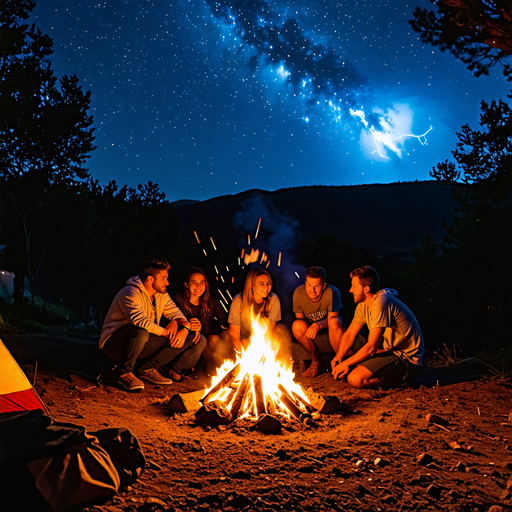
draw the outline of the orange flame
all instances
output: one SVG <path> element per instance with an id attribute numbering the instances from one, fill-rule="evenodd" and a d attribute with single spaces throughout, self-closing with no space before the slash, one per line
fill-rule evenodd
<path id="1" fill-rule="evenodd" d="M 251 249 L 251 253 L 245 255 L 244 262 L 246 265 L 250 263 L 255 262 L 258 260 L 259 255 L 259 251 L 260 250 L 256 249 L 257 250 Z"/>
<path id="2" fill-rule="evenodd" d="M 279 385 L 284 386 L 289 394 L 295 393 L 308 403 L 308 400 L 301 386 L 294 382 L 294 374 L 290 360 L 278 360 L 279 343 L 270 336 L 268 319 L 261 319 L 259 315 L 255 317 L 251 309 L 251 322 L 252 332 L 250 344 L 237 358 L 235 364 L 231 361 L 226 361 L 212 381 L 210 388 L 205 391 L 205 397 L 236 365 L 240 365 L 240 371 L 237 376 L 240 382 L 248 373 L 250 380 L 250 385 L 243 402 L 239 418 L 257 418 L 255 378 L 261 378 L 261 382 L 266 410 L 272 409 L 278 415 L 290 416 L 289 410 L 281 401 L 282 392 L 278 389 Z M 217 400 L 224 402 L 230 397 L 231 402 L 223 404 L 230 410 L 233 404 L 233 395 L 231 387 L 219 389 L 216 394 L 210 397 L 210 401 Z"/>

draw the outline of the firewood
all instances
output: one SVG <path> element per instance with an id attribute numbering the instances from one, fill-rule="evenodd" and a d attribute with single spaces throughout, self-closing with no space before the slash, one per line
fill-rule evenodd
<path id="1" fill-rule="evenodd" d="M 302 421 L 306 418 L 311 418 L 311 415 L 309 413 L 305 413 L 301 411 L 296 402 L 290 395 L 286 389 L 282 384 L 278 384 L 278 389 L 282 392 L 281 401 L 283 401 L 282 397 L 285 396 L 288 401 L 284 402 L 286 406 L 294 416 Z M 294 407 L 298 414 L 297 414 L 291 409 L 290 404 Z"/>
<path id="2" fill-rule="evenodd" d="M 283 393 L 282 393 L 280 397 L 281 402 L 287 407 L 291 414 L 297 418 L 297 419 L 301 419 L 302 413 L 299 408 L 295 405 L 293 401 L 287 394 Z"/>
<path id="3" fill-rule="evenodd" d="M 200 401 L 206 390 L 202 389 L 202 390 L 186 393 L 181 393 L 173 395 L 170 400 L 168 405 L 171 412 L 182 413 L 190 412 L 194 412 L 198 410 L 201 406 Z"/>
<path id="4" fill-rule="evenodd" d="M 248 388 L 249 382 L 249 374 L 245 374 L 239 386 L 234 399 L 233 404 L 231 408 L 232 419 L 235 420 L 237 419 L 246 393 Z"/>
<path id="5" fill-rule="evenodd" d="M 296 400 L 303 404 L 306 409 L 308 413 L 318 412 L 316 408 L 305 400 L 299 395 L 296 393 L 292 391 L 292 397 Z"/>
<path id="6" fill-rule="evenodd" d="M 263 392 L 262 381 L 261 377 L 257 375 L 254 375 L 253 378 L 254 391 L 255 395 L 256 415 L 257 419 L 266 412 Z"/>
<path id="7" fill-rule="evenodd" d="M 234 368 L 225 375 L 218 384 L 211 389 L 208 393 L 201 401 L 205 406 L 214 396 L 217 392 L 225 387 L 229 387 L 236 378 L 237 378 L 240 371 L 240 366 L 238 363 Z"/>

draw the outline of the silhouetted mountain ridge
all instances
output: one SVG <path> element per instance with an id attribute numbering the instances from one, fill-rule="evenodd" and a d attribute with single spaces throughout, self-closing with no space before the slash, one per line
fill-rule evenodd
<path id="1" fill-rule="evenodd" d="M 196 241 L 192 232 L 196 229 L 201 237 L 213 237 L 216 243 L 234 247 L 242 235 L 254 235 L 261 215 L 254 206 L 259 200 L 266 210 L 284 218 L 297 220 L 295 228 L 297 239 L 312 241 L 323 235 L 333 234 L 340 240 L 351 242 L 357 248 L 377 254 L 408 253 L 419 244 L 426 234 L 432 235 L 436 241 L 441 242 L 445 234 L 442 222 L 451 223 L 453 219 L 455 204 L 451 196 L 451 188 L 436 181 L 350 186 L 309 186 L 277 190 L 273 192 L 261 190 L 250 190 L 234 195 L 228 195 L 193 204 L 175 204 L 175 212 L 185 238 L 191 242 Z M 235 222 L 235 215 L 246 210 L 249 220 L 245 226 L 240 227 L 240 221 Z M 262 231 L 265 227 L 265 219 L 262 219 Z"/>

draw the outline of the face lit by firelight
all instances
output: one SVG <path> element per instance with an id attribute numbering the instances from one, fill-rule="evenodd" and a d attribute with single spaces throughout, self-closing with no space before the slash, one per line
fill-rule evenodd
<path id="1" fill-rule="evenodd" d="M 202 296 L 205 291 L 206 286 L 205 277 L 199 273 L 195 273 L 190 276 L 188 283 L 185 283 L 185 285 L 188 289 L 190 293 L 192 301 L 194 299 L 198 300 Z"/>
<path id="2" fill-rule="evenodd" d="M 162 270 L 156 274 L 153 278 L 152 286 L 156 293 L 166 293 L 167 286 L 169 285 L 168 276 L 168 270 Z"/>
<path id="3" fill-rule="evenodd" d="M 357 304 L 364 302 L 366 299 L 366 294 L 364 288 L 360 282 L 359 277 L 358 278 L 357 276 L 352 278 L 351 283 L 350 293 L 354 296 L 354 303 Z"/>
<path id="4" fill-rule="evenodd" d="M 264 274 L 257 277 L 253 283 L 252 288 L 254 301 L 259 304 L 268 296 L 271 290 L 272 286 L 272 282 L 267 275 Z"/>
<path id="5" fill-rule="evenodd" d="M 326 282 L 323 282 L 321 278 L 312 278 L 307 276 L 305 283 L 306 292 L 309 298 L 312 302 L 316 302 L 320 301 L 326 286 Z"/>

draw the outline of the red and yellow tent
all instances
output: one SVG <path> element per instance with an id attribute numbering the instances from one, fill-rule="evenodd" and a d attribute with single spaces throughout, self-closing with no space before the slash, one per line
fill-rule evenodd
<path id="1" fill-rule="evenodd" d="M 15 411 L 27 411 L 41 409 L 47 413 L 46 409 L 42 401 L 24 373 L 1 340 L 0 341 L 0 414 Z"/>

